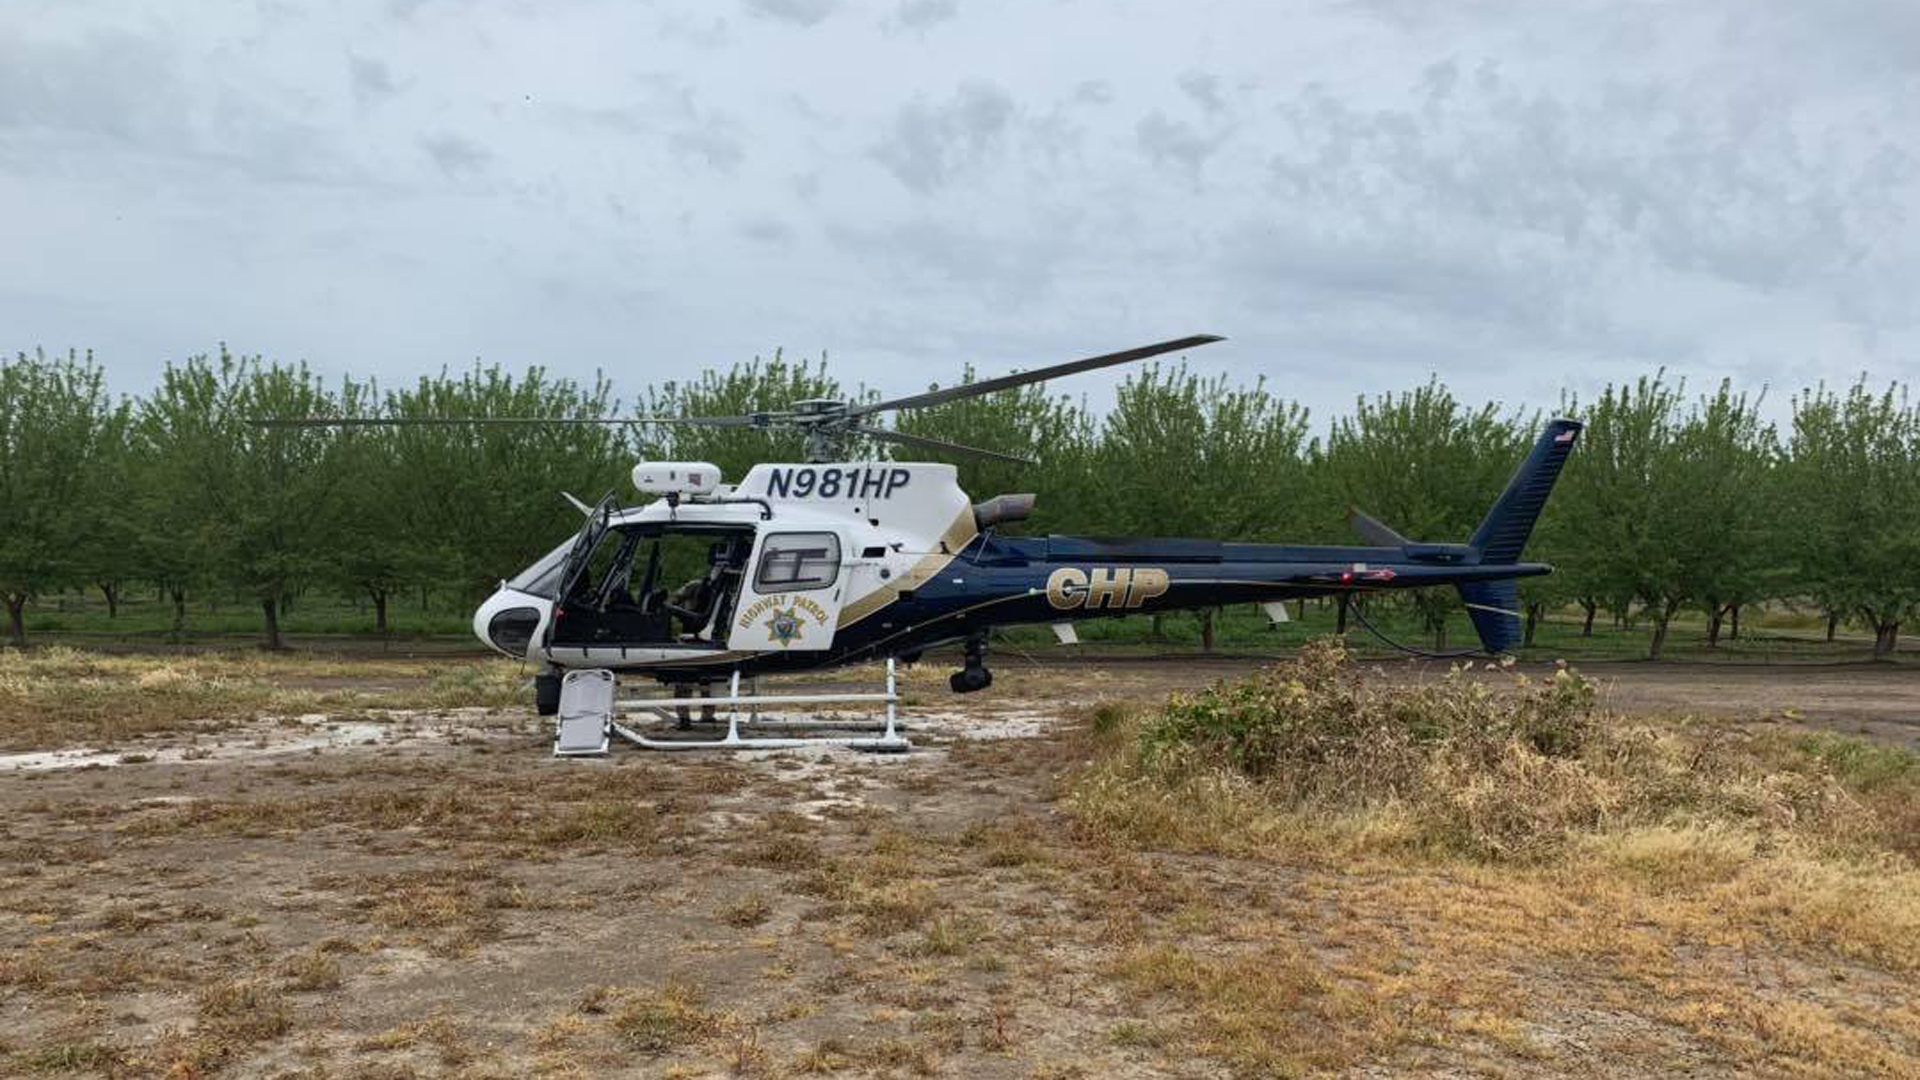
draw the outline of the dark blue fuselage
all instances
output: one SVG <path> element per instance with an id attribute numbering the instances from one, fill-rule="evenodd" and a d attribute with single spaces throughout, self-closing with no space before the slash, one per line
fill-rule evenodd
<path id="1" fill-rule="evenodd" d="M 1466 545 L 1410 545 L 1405 548 L 1271 545 L 1176 539 L 1113 540 L 1057 536 L 1041 538 L 1001 537 L 988 533 L 976 537 L 929 579 L 857 621 L 839 626 L 828 654 L 767 652 L 733 661 L 744 675 L 821 668 L 908 654 L 1005 625 L 1053 623 L 1246 603 L 1505 580 L 1551 573 L 1551 566 L 1535 563 L 1480 564 L 1478 552 Z M 658 673 L 667 681 L 713 677 L 692 669 Z"/>

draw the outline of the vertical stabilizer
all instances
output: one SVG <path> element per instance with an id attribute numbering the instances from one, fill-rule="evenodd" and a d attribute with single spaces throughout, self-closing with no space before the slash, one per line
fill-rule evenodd
<path id="1" fill-rule="evenodd" d="M 1473 547 L 1479 549 L 1481 565 L 1517 563 L 1550 492 L 1575 444 L 1582 425 L 1572 420 L 1556 419 L 1548 423 L 1532 450 L 1523 462 L 1470 541 Z"/>

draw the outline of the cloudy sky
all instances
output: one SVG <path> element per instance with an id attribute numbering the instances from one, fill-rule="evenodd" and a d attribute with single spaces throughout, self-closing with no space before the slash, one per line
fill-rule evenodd
<path id="1" fill-rule="evenodd" d="M 1920 4 L 1910 0 L 1481 0 L 1285 3 L 1143 0 L 273 0 L 172 3 L 6 0 L 0 18 L 0 349 L 92 347 L 120 390 L 144 391 L 164 363 L 229 342 L 237 349 L 391 381 L 474 360 L 611 374 L 623 389 L 772 351 L 831 356 L 842 378 L 899 393 L 952 377 L 966 361 L 992 373 L 1202 331 L 1231 338 L 1189 357 L 1199 371 L 1269 382 L 1324 415 L 1362 393 L 1409 387 L 1434 373 L 1467 397 L 1539 404 L 1663 366 L 1700 386 L 1728 375 L 1780 403 L 1806 382 L 1920 377 Z M 1106 375 L 1057 385 L 1105 399 Z"/>

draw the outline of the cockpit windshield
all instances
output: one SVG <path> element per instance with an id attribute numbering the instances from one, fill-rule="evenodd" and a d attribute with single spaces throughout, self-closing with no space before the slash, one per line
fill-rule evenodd
<path id="1" fill-rule="evenodd" d="M 555 598 L 559 587 L 559 578 L 564 566 L 566 557 L 574 542 L 571 538 L 556 547 L 536 562 L 506 582 L 506 587 L 525 593 L 550 599 Z"/>

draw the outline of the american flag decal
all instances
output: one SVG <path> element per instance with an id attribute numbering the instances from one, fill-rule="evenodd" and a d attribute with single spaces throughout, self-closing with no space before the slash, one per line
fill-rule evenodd
<path id="1" fill-rule="evenodd" d="M 1577 429 L 1570 428 L 1557 435 L 1554 439 L 1555 444 L 1564 444 L 1571 443 L 1574 439 L 1577 433 Z"/>

